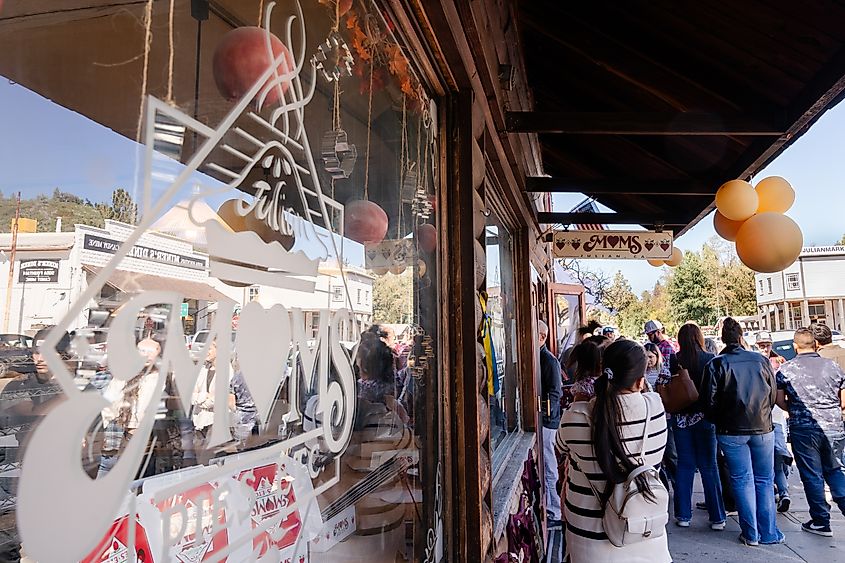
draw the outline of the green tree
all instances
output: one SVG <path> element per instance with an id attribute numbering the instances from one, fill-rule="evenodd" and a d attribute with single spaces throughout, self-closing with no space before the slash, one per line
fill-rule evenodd
<path id="1" fill-rule="evenodd" d="M 713 302 L 713 289 L 710 276 L 701 255 L 695 252 L 686 252 L 683 261 L 674 271 L 669 282 L 668 289 L 672 318 L 679 323 L 692 320 L 705 325 L 714 323 L 716 316 L 716 312 Z"/>
<path id="2" fill-rule="evenodd" d="M 837 244 L 837 245 L 841 245 L 845 246 L 845 234 L 843 234 L 843 235 Z"/>
<path id="3" fill-rule="evenodd" d="M 124 188 L 117 188 L 112 194 L 112 204 L 100 203 L 96 204 L 96 207 L 104 219 L 109 219 L 131 224 L 135 224 L 137 217 L 137 205 L 133 200 L 130 194 Z"/>
<path id="4" fill-rule="evenodd" d="M 621 271 L 617 271 L 610 285 L 604 293 L 602 303 L 614 313 L 618 314 L 623 312 L 634 303 L 637 299 L 628 281 Z"/>
<path id="5" fill-rule="evenodd" d="M 373 285 L 373 321 L 380 323 L 397 324 L 409 322 L 412 313 L 411 306 L 413 300 L 412 269 L 410 268 L 399 275 L 386 275 L 376 279 Z"/>

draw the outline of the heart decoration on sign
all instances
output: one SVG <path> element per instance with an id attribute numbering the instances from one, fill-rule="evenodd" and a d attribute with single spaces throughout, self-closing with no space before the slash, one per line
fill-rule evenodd
<path id="1" fill-rule="evenodd" d="M 251 301 L 241 310 L 235 344 L 242 374 L 256 405 L 260 420 L 266 421 L 276 396 L 276 392 L 285 376 L 285 368 L 291 340 L 290 319 L 287 311 L 282 305 L 274 305 L 271 309 L 266 309 L 256 301 Z M 273 333 L 273 340 L 278 345 L 266 346 L 266 336 Z"/>
<path id="2" fill-rule="evenodd" d="M 566 241 L 557 240 L 555 244 L 558 249 L 561 250 L 566 246 Z"/>
<path id="3" fill-rule="evenodd" d="M 374 250 L 368 250 L 367 252 L 367 256 L 371 262 L 373 260 L 376 258 L 377 254 L 376 250 L 372 249 Z"/>
<path id="4" fill-rule="evenodd" d="M 667 242 L 662 242 L 661 241 L 660 246 L 662 250 L 667 251 L 671 246 L 671 244 Z"/>
<path id="5" fill-rule="evenodd" d="M 607 237 L 607 241 L 611 248 L 615 248 L 619 243 L 620 239 L 618 236 L 613 235 Z"/>
<path id="6" fill-rule="evenodd" d="M 387 259 L 391 256 L 392 252 L 390 248 L 386 247 L 385 247 L 383 248 L 382 249 L 382 256 L 386 259 Z"/>
<path id="7" fill-rule="evenodd" d="M 572 240 L 571 243 L 572 247 L 577 250 L 581 245 L 580 239 L 574 239 L 576 240 Z"/>
<path id="8" fill-rule="evenodd" d="M 644 244 L 645 248 L 649 251 L 651 251 L 654 246 L 654 241 L 650 240 L 647 240 Z"/>

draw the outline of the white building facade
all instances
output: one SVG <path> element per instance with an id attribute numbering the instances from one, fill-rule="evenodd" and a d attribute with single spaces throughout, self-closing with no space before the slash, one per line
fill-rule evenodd
<path id="1" fill-rule="evenodd" d="M 825 324 L 836 330 L 845 329 L 845 246 L 817 246 L 804 248 L 798 260 L 783 271 L 770 274 L 756 274 L 755 279 L 758 309 L 764 328 L 768 330 L 793 330 L 816 322 Z"/>

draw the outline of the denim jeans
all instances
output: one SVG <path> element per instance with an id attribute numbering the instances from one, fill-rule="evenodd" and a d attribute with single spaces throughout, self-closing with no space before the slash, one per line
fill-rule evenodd
<path id="1" fill-rule="evenodd" d="M 677 455 L 676 488 L 675 492 L 676 506 L 675 517 L 682 521 L 689 521 L 692 517 L 692 499 L 693 485 L 696 469 L 700 471 L 710 522 L 715 523 L 724 522 L 726 517 L 716 458 L 717 443 L 714 425 L 703 420 L 687 428 L 674 427 L 674 438 Z"/>
<path id="2" fill-rule="evenodd" d="M 789 469 L 792 462 L 792 457 L 785 454 L 789 452 L 786 447 L 786 441 L 782 425 L 776 423 L 774 426 L 775 438 L 774 469 L 774 477 L 776 492 L 779 498 L 789 497 L 788 481 Z"/>
<path id="3" fill-rule="evenodd" d="M 677 455 L 673 435 L 674 422 L 670 418 L 667 422 L 667 439 L 660 471 L 660 477 L 668 491 L 671 483 L 671 488 L 673 496 L 673 504 L 676 515 L 678 511 L 678 504 L 676 488 Z"/>
<path id="4" fill-rule="evenodd" d="M 559 478 L 558 471 L 558 463 L 554 447 L 556 430 L 543 427 L 542 429 L 544 465 L 544 484 L 547 514 L 549 519 L 562 520 L 561 504 L 561 500 L 557 490 L 557 483 Z"/>
<path id="5" fill-rule="evenodd" d="M 766 434 L 754 435 L 717 435 L 718 442 L 726 458 L 743 536 L 748 540 L 768 544 L 777 543 L 783 540 L 783 535 L 776 526 L 776 511 L 773 492 L 774 482 L 774 431 Z"/>
<path id="6" fill-rule="evenodd" d="M 845 515 L 845 476 L 841 462 L 843 449 L 845 445 L 845 433 L 825 434 L 821 429 L 797 427 L 790 427 L 790 434 L 793 452 L 809 506 L 809 511 L 814 523 L 818 525 L 830 525 L 830 507 L 825 498 L 825 482 L 828 484 L 832 497 L 840 509 Z"/>

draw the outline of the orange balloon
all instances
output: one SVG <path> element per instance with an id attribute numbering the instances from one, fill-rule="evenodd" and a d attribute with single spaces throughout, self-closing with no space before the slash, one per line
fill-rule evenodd
<path id="1" fill-rule="evenodd" d="M 801 252 L 803 244 L 803 236 L 799 226 L 794 220 L 782 214 L 773 212 L 766 212 L 754 216 L 743 224 L 737 235 L 736 242 L 736 251 L 741 261 L 752 270 L 762 273 L 772 273 L 781 271 L 795 262 Z"/>
<path id="2" fill-rule="evenodd" d="M 221 204 L 217 212 L 220 217 L 233 231 L 240 232 L 246 230 L 246 226 L 245 217 L 237 213 L 236 208 L 240 205 L 239 200 L 235 199 L 225 201 Z"/>
<path id="3" fill-rule="evenodd" d="M 659 259 L 650 259 L 646 261 L 651 265 L 655 267 L 661 267 L 665 264 L 665 260 Z"/>
<path id="4" fill-rule="evenodd" d="M 790 209 L 795 200 L 795 192 L 789 182 L 783 178 L 778 176 L 766 177 L 758 183 L 755 189 L 758 195 L 759 202 L 758 206 L 757 213 L 771 212 L 784 213 Z"/>
<path id="5" fill-rule="evenodd" d="M 757 193 L 749 183 L 742 180 L 731 180 L 722 185 L 717 192 L 715 199 L 717 209 L 728 219 L 735 221 L 743 221 L 754 215 L 757 211 L 759 200 Z"/>
<path id="6" fill-rule="evenodd" d="M 682 262 L 683 258 L 683 252 L 679 248 L 675 247 L 670 258 L 665 261 L 665 264 L 671 267 L 676 267 Z"/>
<path id="7" fill-rule="evenodd" d="M 715 231 L 724 239 L 730 241 L 735 241 L 737 233 L 744 222 L 742 221 L 733 221 L 727 218 L 718 211 L 716 211 L 714 215 L 713 222 Z"/>

